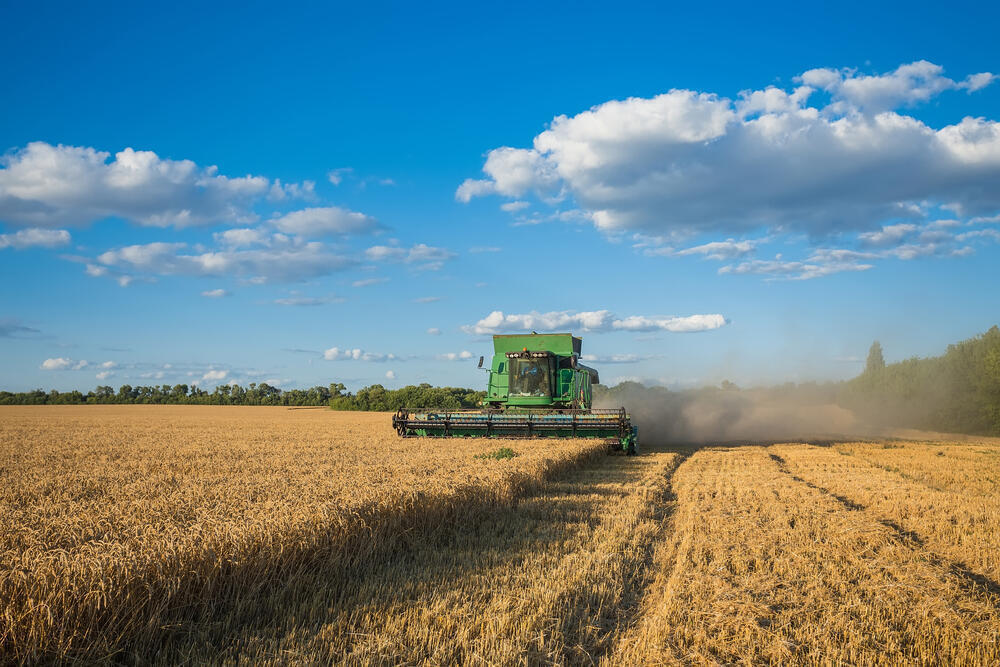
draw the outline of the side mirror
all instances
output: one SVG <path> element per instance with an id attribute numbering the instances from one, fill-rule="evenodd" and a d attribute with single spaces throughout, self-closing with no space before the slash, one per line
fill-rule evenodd
<path id="1" fill-rule="evenodd" d="M 577 365 L 578 361 L 576 356 L 575 355 L 570 357 L 570 364 L 571 368 L 577 368 Z"/>
<path id="2" fill-rule="evenodd" d="M 484 361 L 484 357 L 482 356 L 480 356 L 479 360 L 478 365 L 477 367 L 481 369 L 483 367 Z"/>

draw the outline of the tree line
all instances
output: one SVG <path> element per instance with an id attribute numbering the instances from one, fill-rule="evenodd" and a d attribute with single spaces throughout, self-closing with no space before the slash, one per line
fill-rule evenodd
<path id="1" fill-rule="evenodd" d="M 986 333 L 949 346 L 941 357 L 913 358 L 886 365 L 881 345 L 876 341 L 870 349 L 865 369 L 858 377 L 842 382 L 812 383 L 742 390 L 729 382 L 718 388 L 706 388 L 679 392 L 627 383 L 614 387 L 595 386 L 595 403 L 605 399 L 614 402 L 638 391 L 667 400 L 700 392 L 765 392 L 772 396 L 805 403 L 837 403 L 876 425 L 1000 436 L 1000 328 L 994 326 Z M 484 398 L 486 392 L 454 387 L 434 387 L 426 383 L 393 390 L 376 383 L 351 394 L 341 382 L 304 389 L 283 390 L 266 383 L 251 383 L 245 388 L 239 385 L 218 385 L 212 392 L 184 384 L 152 386 L 100 386 L 84 394 L 79 391 L 0 392 L 0 405 L 65 404 L 161 404 L 327 406 L 337 410 L 392 411 L 403 407 L 449 409 L 476 408 Z"/>
<path id="2" fill-rule="evenodd" d="M 985 333 L 949 346 L 942 356 L 927 358 L 912 358 L 892 364 L 885 363 L 881 346 L 877 341 L 872 345 L 864 372 L 857 377 L 842 384 L 838 397 L 840 404 L 874 423 L 928 430 L 986 435 L 1000 435 L 1000 328 L 994 326 Z"/>
<path id="3" fill-rule="evenodd" d="M 422 407 L 442 409 L 472 408 L 477 406 L 486 393 L 467 389 L 444 387 L 433 387 L 427 383 L 390 390 L 378 384 L 361 389 L 355 395 L 347 391 L 345 384 L 337 383 L 305 389 L 284 390 L 266 383 L 250 383 L 248 387 L 233 384 L 219 385 L 210 392 L 193 385 L 182 384 L 153 386 L 122 385 L 116 390 L 110 386 L 102 385 L 86 393 L 75 390 L 65 392 L 36 390 L 25 392 L 0 391 L 0 405 L 136 404 L 237 405 L 266 406 L 327 406 L 339 410 L 389 411 L 404 407 Z"/>

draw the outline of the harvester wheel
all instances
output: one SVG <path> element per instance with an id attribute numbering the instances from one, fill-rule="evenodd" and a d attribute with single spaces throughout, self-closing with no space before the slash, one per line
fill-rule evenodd
<path id="1" fill-rule="evenodd" d="M 407 410 L 400 408 L 393 417 L 393 424 L 399 436 L 404 437 L 406 436 L 406 421 L 409 416 L 409 414 Z"/>

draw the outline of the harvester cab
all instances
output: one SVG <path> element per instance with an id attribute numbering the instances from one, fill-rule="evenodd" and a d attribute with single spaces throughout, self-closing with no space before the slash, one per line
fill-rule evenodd
<path id="1" fill-rule="evenodd" d="M 561 437 L 568 438 L 604 438 L 612 450 L 635 454 L 637 446 L 637 431 L 625 409 L 592 409 L 593 385 L 599 383 L 598 371 L 581 363 L 582 339 L 567 333 L 551 334 L 521 334 L 493 336 L 494 351 L 482 410 L 440 411 L 421 409 L 400 409 L 393 418 L 393 426 L 401 437 L 491 437 L 524 438 Z"/>

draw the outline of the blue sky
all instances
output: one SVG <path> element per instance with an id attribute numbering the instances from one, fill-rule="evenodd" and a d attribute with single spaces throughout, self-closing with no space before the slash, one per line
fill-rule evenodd
<path id="1" fill-rule="evenodd" d="M 993 33 L 999 10 L 975 4 L 817 7 L 732 5 L 698 9 L 588 4 L 551 7 L 375 4 L 343 6 L 173 3 L 162 6 L 4 3 L 5 38 L 0 45 L 0 383 L 5 389 L 90 388 L 98 384 L 271 382 L 286 388 L 341 381 L 353 388 L 372 383 L 482 385 L 474 360 L 490 351 L 489 333 L 529 329 L 577 331 L 606 382 L 628 377 L 677 386 L 732 379 L 740 384 L 849 377 L 858 371 L 871 340 L 880 339 L 890 360 L 940 353 L 947 344 L 982 332 L 1000 320 L 1000 124 L 1000 53 Z"/>

